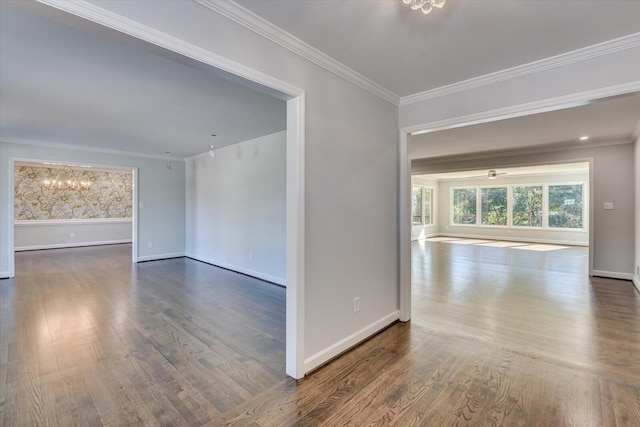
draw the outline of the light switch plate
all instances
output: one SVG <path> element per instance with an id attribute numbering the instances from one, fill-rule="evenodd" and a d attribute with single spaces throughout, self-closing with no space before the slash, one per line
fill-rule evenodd
<path id="1" fill-rule="evenodd" d="M 604 202 L 604 209 L 607 210 L 612 210 L 614 209 L 614 205 L 613 202 Z"/>

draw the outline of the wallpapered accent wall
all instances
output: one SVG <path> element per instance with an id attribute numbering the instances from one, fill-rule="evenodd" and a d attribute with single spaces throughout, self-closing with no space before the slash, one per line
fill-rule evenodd
<path id="1" fill-rule="evenodd" d="M 14 219 L 19 220 L 91 219 L 100 218 L 130 218 L 132 214 L 132 172 L 113 172 L 73 169 L 74 174 L 77 181 L 88 181 L 92 183 L 88 190 L 78 190 L 74 191 L 45 189 L 43 185 L 44 180 L 54 178 L 60 173 L 60 169 L 45 167 L 15 165 L 15 186 Z"/>

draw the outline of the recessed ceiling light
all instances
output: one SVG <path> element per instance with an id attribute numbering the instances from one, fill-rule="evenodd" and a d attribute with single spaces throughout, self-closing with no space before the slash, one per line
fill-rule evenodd
<path id="1" fill-rule="evenodd" d="M 587 141 L 589 138 L 589 136 L 582 136 L 578 139 L 581 141 Z"/>

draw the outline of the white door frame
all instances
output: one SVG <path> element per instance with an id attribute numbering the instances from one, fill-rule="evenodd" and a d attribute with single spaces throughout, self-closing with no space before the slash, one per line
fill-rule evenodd
<path id="1" fill-rule="evenodd" d="M 507 119 L 563 109 L 584 105 L 599 99 L 627 94 L 640 91 L 640 81 L 639 81 L 544 100 L 468 115 L 401 128 L 399 134 L 399 195 L 398 199 L 399 207 L 399 233 L 400 321 L 408 321 L 411 317 L 411 211 L 410 205 L 411 183 L 411 160 L 409 156 L 408 136 L 412 134 L 421 134 Z M 593 165 L 590 161 L 589 202 L 590 206 L 589 231 L 589 276 L 593 274 L 593 193 Z"/>
<path id="2" fill-rule="evenodd" d="M 287 103 L 287 118 L 286 205 L 286 240 L 287 244 L 286 255 L 287 272 L 286 281 L 286 373 L 296 379 L 304 377 L 304 293 L 305 253 L 305 205 L 305 165 L 304 161 L 305 131 L 305 92 L 298 87 L 218 55 L 210 51 L 116 14 L 87 1 L 37 0 L 41 3 L 147 42 L 212 67 L 229 73 L 277 92 Z"/>

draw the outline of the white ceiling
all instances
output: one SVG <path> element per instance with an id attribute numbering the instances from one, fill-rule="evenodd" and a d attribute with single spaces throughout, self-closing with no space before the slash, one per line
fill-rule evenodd
<path id="1" fill-rule="evenodd" d="M 427 15 L 411 10 L 399 0 L 314 0 L 302 1 L 280 0 L 236 0 L 239 4 L 399 96 L 405 96 L 557 55 L 634 33 L 640 32 L 640 0 L 448 0 L 444 8 Z"/>
<path id="2" fill-rule="evenodd" d="M 172 157 L 186 157 L 207 151 L 209 144 L 214 143 L 216 148 L 284 130 L 286 126 L 286 102 L 218 77 L 213 70 L 199 69 L 140 48 L 140 43 L 124 43 L 122 34 L 113 39 L 106 30 L 85 22 L 69 26 L 45 16 L 47 7 L 3 0 L 0 5 L 0 135 L 4 140 L 31 141 L 84 146 L 162 156 L 169 151 Z M 64 22 L 72 24 L 78 19 L 70 16 Z M 214 140 L 210 134 L 218 134 Z"/>
<path id="3" fill-rule="evenodd" d="M 511 177 L 520 176 L 541 175 L 552 174 L 575 173 L 585 172 L 589 170 L 589 162 L 580 162 L 578 163 L 556 164 L 535 166 L 517 167 L 502 168 L 494 169 L 500 174 L 505 174 Z M 474 178 L 484 181 L 488 181 L 488 169 L 483 169 L 479 170 L 475 170 L 419 175 L 413 175 L 419 177 L 438 180 L 460 180 Z M 488 182 L 499 184 L 498 180 L 493 180 Z M 502 176 L 506 175 L 499 175 L 498 179 Z"/>
<path id="4" fill-rule="evenodd" d="M 580 136 L 589 136 L 588 144 L 608 143 L 613 140 L 626 140 L 631 142 L 632 134 L 640 119 L 640 93 L 636 93 L 609 99 L 596 101 L 582 106 L 510 119 L 451 129 L 411 136 L 409 142 L 409 154 L 412 159 L 434 158 L 461 155 L 476 152 L 488 152 L 504 150 L 524 149 L 535 146 L 546 145 L 552 146 L 569 145 L 578 145 Z"/>

